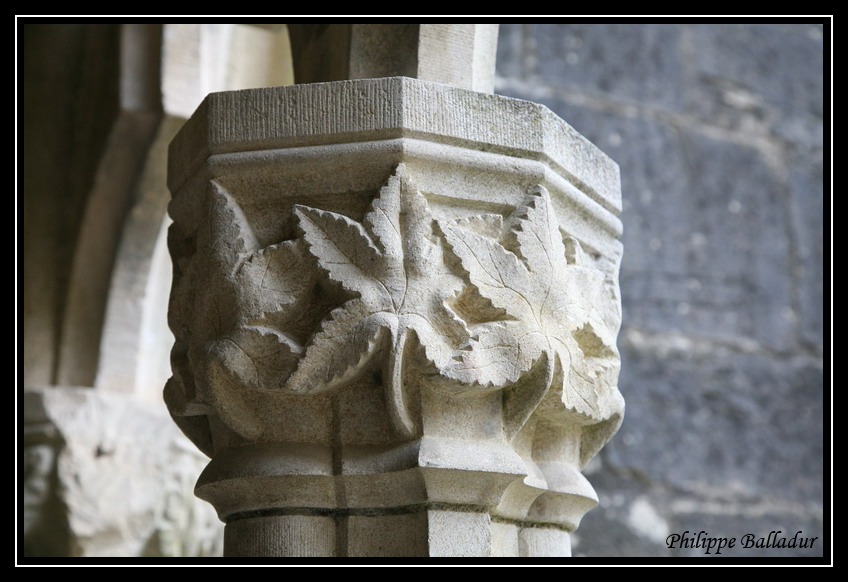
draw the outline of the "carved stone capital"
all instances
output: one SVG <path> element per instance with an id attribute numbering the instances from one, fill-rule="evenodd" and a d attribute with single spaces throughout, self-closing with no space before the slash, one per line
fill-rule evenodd
<path id="1" fill-rule="evenodd" d="M 172 191 L 170 245 L 175 274 L 168 320 L 176 338 L 172 354 L 173 376 L 164 390 L 169 409 L 184 432 L 212 459 L 197 485 L 196 493 L 213 504 L 227 525 L 226 551 L 231 554 L 288 555 L 561 555 L 569 553 L 568 534 L 598 499 L 580 471 L 616 431 L 624 414 L 618 379 L 620 189 L 616 164 L 542 105 L 405 78 L 383 78 L 211 94 L 172 143 L 169 182 Z"/>

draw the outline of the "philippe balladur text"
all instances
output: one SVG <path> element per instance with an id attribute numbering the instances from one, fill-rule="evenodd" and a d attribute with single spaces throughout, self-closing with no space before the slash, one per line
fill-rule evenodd
<path id="1" fill-rule="evenodd" d="M 737 544 L 737 538 L 717 537 L 710 537 L 706 531 L 691 534 L 688 530 L 681 534 L 671 534 L 666 539 L 666 543 L 669 549 L 676 548 L 703 548 L 708 555 L 714 550 L 716 554 L 721 554 L 721 549 L 734 548 Z M 812 548 L 817 537 L 799 537 L 803 532 L 797 531 L 793 537 L 781 537 L 782 530 L 770 532 L 767 537 L 758 537 L 753 534 L 746 534 L 739 539 L 738 544 L 743 549 L 758 548 Z"/>

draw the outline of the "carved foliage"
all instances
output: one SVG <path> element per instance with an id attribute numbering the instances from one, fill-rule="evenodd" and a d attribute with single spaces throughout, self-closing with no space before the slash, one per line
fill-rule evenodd
<path id="1" fill-rule="evenodd" d="M 509 219 L 506 240 L 501 242 L 462 226 L 462 221 L 444 224 L 445 236 L 467 272 L 471 284 L 497 308 L 504 310 L 512 318 L 482 326 L 455 367 L 461 370 L 473 370 L 481 380 L 502 386 L 517 381 L 544 352 L 562 383 L 558 388 L 564 407 L 598 421 L 612 413 L 608 394 L 615 391 L 615 380 L 606 373 L 608 367 L 616 365 L 615 336 L 617 329 L 610 329 L 598 307 L 609 303 L 602 273 L 586 265 L 586 259 L 578 242 L 571 238 L 567 239 L 572 249 L 569 260 L 547 190 L 538 186 Z"/>
<path id="2" fill-rule="evenodd" d="M 404 401 L 402 385 L 406 343 L 413 334 L 423 347 L 427 358 L 440 371 L 447 370 L 452 361 L 453 351 L 468 334 L 466 326 L 447 304 L 463 289 L 463 282 L 445 263 L 443 243 L 434 230 L 435 225 L 425 198 L 414 187 L 405 168 L 401 165 L 375 199 L 361 225 L 340 214 L 296 205 L 295 211 L 310 251 L 328 275 L 356 297 L 333 311 L 317 332 L 286 387 L 297 392 L 320 392 L 340 386 L 355 376 L 386 343 L 389 350 L 383 355 L 384 381 L 391 413 L 396 424 L 409 434 L 414 429 Z"/>
<path id="3" fill-rule="evenodd" d="M 611 318 L 605 312 L 617 310 L 617 301 L 605 285 L 603 273 L 589 266 L 578 241 L 562 238 L 547 190 L 538 186 L 505 222 L 500 215 L 484 215 L 458 220 L 436 220 L 402 163 L 373 201 L 361 223 L 334 212 L 298 205 L 292 209 L 303 237 L 260 248 L 242 211 L 225 189 L 213 182 L 209 195 L 208 216 L 197 237 L 197 252 L 172 293 L 173 325 L 179 344 L 184 337 L 195 374 L 207 358 L 215 358 L 244 386 L 260 390 L 314 394 L 345 387 L 373 362 L 381 364 L 388 406 L 396 428 L 407 436 L 414 432 L 403 384 L 408 345 L 415 345 L 444 382 L 459 386 L 458 391 L 501 389 L 516 383 L 536 366 L 543 366 L 544 387 L 522 402 L 517 424 L 522 424 L 544 397 L 593 424 L 621 413 L 621 401 L 615 386 L 617 371 L 617 314 Z M 320 323 L 312 321 L 312 333 L 292 333 L 315 302 L 311 292 L 323 276 L 339 285 L 347 295 Z"/>
<path id="4" fill-rule="evenodd" d="M 282 389 L 302 350 L 301 344 L 280 324 L 293 323 L 307 311 L 310 290 L 318 275 L 302 240 L 285 241 L 261 248 L 242 210 L 229 193 L 219 183 L 211 182 L 205 215 L 196 237 L 196 252 L 188 259 L 175 257 L 179 273 L 175 278 L 169 310 L 170 324 L 177 340 L 172 355 L 173 377 L 166 388 L 166 397 L 173 412 L 178 415 L 191 414 L 193 405 L 202 407 L 203 396 L 194 394 L 195 377 L 202 377 L 209 358 L 218 358 L 241 384 L 259 390 Z"/>

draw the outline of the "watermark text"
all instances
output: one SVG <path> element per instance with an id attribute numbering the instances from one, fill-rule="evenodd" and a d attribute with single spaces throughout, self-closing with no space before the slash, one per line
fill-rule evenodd
<path id="1" fill-rule="evenodd" d="M 666 539 L 666 543 L 669 549 L 678 548 L 696 548 L 703 549 L 706 554 L 721 554 L 723 550 L 738 546 L 745 549 L 756 548 L 812 548 L 815 541 L 819 537 L 802 537 L 802 531 L 798 531 L 791 537 L 781 536 L 782 530 L 772 531 L 766 536 L 759 537 L 754 534 L 747 534 L 738 539 L 734 537 L 711 537 L 705 530 L 695 533 L 687 530 L 681 534 L 671 534 Z"/>

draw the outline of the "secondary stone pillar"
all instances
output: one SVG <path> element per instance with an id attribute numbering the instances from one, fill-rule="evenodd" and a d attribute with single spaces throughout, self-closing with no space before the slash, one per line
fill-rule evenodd
<path id="1" fill-rule="evenodd" d="M 296 22 L 287 24 L 291 36 L 295 77 L 298 83 L 308 83 L 396 76 L 405 76 L 488 93 L 494 90 L 498 24 L 396 23 L 349 23 L 337 24 Z"/>
<path id="2" fill-rule="evenodd" d="M 171 228 L 169 239 L 175 274 L 168 319 L 176 339 L 165 397 L 176 423 L 212 460 L 198 480 L 196 494 L 213 504 L 226 525 L 225 554 L 238 556 L 569 556 L 569 535 L 598 498 L 580 471 L 617 430 L 623 413 L 618 377 L 620 189 L 617 165 L 546 108 L 537 104 L 396 76 L 211 94 L 176 138 L 170 150 Z"/>

